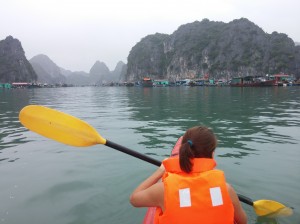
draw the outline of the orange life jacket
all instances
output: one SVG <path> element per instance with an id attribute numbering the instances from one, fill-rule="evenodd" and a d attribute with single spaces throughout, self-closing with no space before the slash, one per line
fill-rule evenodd
<path id="1" fill-rule="evenodd" d="M 206 224 L 234 224 L 234 210 L 232 202 L 227 189 L 225 177 L 223 171 L 213 169 L 216 165 L 216 160 L 204 158 L 196 158 L 192 160 L 193 166 L 191 173 L 185 173 L 180 169 L 179 158 L 175 157 L 164 161 L 166 172 L 163 178 L 164 188 L 164 213 L 159 207 L 157 210 L 154 222 L 156 224 L 197 224 L 201 223 Z"/>

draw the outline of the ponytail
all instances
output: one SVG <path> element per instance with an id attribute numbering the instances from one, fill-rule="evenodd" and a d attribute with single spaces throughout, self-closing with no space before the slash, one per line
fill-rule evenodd
<path id="1" fill-rule="evenodd" d="M 186 143 L 182 144 L 179 151 L 180 163 L 180 168 L 187 173 L 191 172 L 192 168 L 192 164 L 190 159 L 195 157 L 192 149 L 191 148 L 193 147 L 190 139 Z"/>
<path id="2" fill-rule="evenodd" d="M 192 165 L 193 167 L 192 160 L 194 158 L 211 158 L 213 157 L 213 153 L 217 145 L 217 139 L 212 130 L 204 126 L 197 126 L 187 130 L 182 139 L 182 144 L 179 151 L 179 159 L 180 167 L 184 172 L 189 173 L 192 171 Z"/>

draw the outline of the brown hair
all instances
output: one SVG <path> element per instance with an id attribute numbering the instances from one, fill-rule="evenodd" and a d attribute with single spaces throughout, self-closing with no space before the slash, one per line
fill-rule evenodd
<path id="1" fill-rule="evenodd" d="M 212 130 L 204 126 L 197 126 L 191 128 L 187 130 L 183 136 L 181 146 L 179 152 L 179 157 L 180 165 L 181 169 L 187 173 L 191 172 L 192 168 L 192 166 L 191 159 L 196 158 L 212 158 L 212 155 L 217 145 L 217 139 L 215 135 Z"/>

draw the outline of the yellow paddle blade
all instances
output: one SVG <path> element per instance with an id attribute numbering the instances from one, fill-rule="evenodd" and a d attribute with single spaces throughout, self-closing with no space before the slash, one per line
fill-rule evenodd
<path id="1" fill-rule="evenodd" d="M 75 117 L 59 111 L 42 106 L 36 105 L 25 106 L 20 112 L 19 117 L 20 121 L 26 128 L 43 136 L 65 144 L 73 146 L 89 146 L 97 144 L 105 144 L 107 140 L 100 136 L 94 128 L 87 123 Z"/>
<path id="2" fill-rule="evenodd" d="M 284 216 L 289 216 L 293 214 L 293 210 L 290 208 L 278 202 L 270 200 L 258 200 L 253 203 L 253 206 L 255 211 L 258 216 L 277 216 L 275 217 Z"/>

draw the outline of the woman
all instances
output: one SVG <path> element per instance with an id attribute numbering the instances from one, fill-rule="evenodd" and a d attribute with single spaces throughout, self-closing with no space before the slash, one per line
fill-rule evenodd
<path id="1" fill-rule="evenodd" d="M 136 207 L 157 207 L 156 217 L 154 223 L 158 223 L 162 224 L 167 223 L 184 223 L 191 224 L 195 223 L 216 224 L 247 224 L 247 217 L 234 190 L 226 181 L 223 171 L 214 169 L 216 163 L 213 158 L 215 149 L 217 145 L 217 140 L 213 132 L 206 127 L 201 126 L 197 126 L 187 130 L 183 137 L 179 153 L 179 157 L 174 157 L 164 160 L 161 166 L 148 178 L 135 189 L 130 197 L 131 204 Z M 162 178 L 162 182 L 158 180 Z"/>

